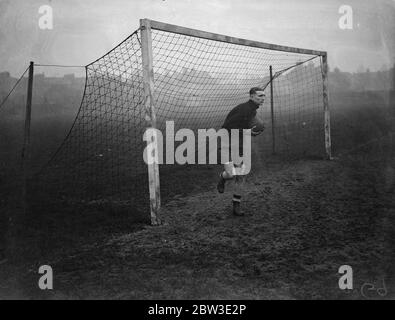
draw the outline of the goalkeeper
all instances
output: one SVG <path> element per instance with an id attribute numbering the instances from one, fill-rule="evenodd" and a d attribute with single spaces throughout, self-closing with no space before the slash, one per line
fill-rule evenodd
<path id="1" fill-rule="evenodd" d="M 243 157 L 243 129 L 251 129 L 251 136 L 258 136 L 264 129 L 263 123 L 257 118 L 257 110 L 264 102 L 265 98 L 265 94 L 263 89 L 259 87 L 254 87 L 249 90 L 250 98 L 247 102 L 237 106 L 230 111 L 227 116 L 222 127 L 228 130 L 230 138 L 231 129 L 239 129 L 239 156 Z M 233 214 L 239 216 L 244 215 L 240 209 L 241 195 L 245 180 L 245 175 L 235 175 L 234 167 L 242 170 L 243 163 L 233 163 L 230 156 L 230 162 L 225 163 L 224 166 L 225 170 L 220 173 L 219 181 L 217 185 L 217 189 L 219 193 L 223 193 L 225 189 L 225 183 L 229 180 L 234 180 L 236 188 L 233 197 Z M 226 150 L 230 155 L 232 150 Z"/>

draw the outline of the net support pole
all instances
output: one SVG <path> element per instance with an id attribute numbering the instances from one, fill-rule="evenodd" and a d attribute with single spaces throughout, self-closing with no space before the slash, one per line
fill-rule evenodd
<path id="1" fill-rule="evenodd" d="M 322 68 L 323 90 L 323 96 L 324 118 L 324 123 L 325 139 L 325 143 L 326 157 L 328 160 L 332 160 L 331 145 L 330 121 L 330 115 L 328 97 L 328 67 L 327 54 L 325 53 L 322 57 Z"/>
<path id="2" fill-rule="evenodd" d="M 272 135 L 272 153 L 274 156 L 275 152 L 275 133 L 274 114 L 274 106 L 273 87 L 273 75 L 272 66 L 270 65 L 270 94 L 271 100 L 270 98 L 271 112 L 271 117 Z"/>
<path id="3" fill-rule="evenodd" d="M 152 35 L 150 21 L 147 19 L 141 19 L 140 22 L 142 55 L 143 70 L 144 92 L 145 114 L 145 118 L 147 122 L 147 129 L 156 129 L 156 118 L 154 104 L 154 78 L 153 65 L 152 42 Z M 161 204 L 160 193 L 159 166 L 157 161 L 149 161 L 147 165 L 148 167 L 148 178 L 150 199 L 150 203 L 151 225 L 161 225 L 160 208 Z M 152 130 L 151 141 L 147 141 L 147 144 L 151 144 L 153 152 L 158 152 L 159 148 L 157 146 L 157 137 L 154 130 Z M 157 155 L 153 154 L 148 156 L 152 159 L 157 159 Z"/>
<path id="4" fill-rule="evenodd" d="M 32 98 L 33 83 L 34 67 L 34 62 L 31 61 L 29 66 L 28 83 L 27 95 L 26 106 L 25 118 L 24 135 L 24 140 L 22 152 L 23 181 L 23 204 L 24 208 L 23 209 L 23 213 L 26 214 L 27 208 L 27 189 L 29 174 L 30 150 L 30 136 L 31 120 Z"/>
<path id="5" fill-rule="evenodd" d="M 14 258 L 17 258 L 15 254 L 17 252 L 18 242 L 18 238 L 22 230 L 24 221 L 28 208 L 28 201 L 27 196 L 30 159 L 30 137 L 31 117 L 32 97 L 34 66 L 34 62 L 30 62 L 29 68 L 28 79 L 27 98 L 26 102 L 24 132 L 23 143 L 21 155 L 21 172 L 18 176 L 18 188 L 20 192 L 17 202 L 13 204 L 13 209 L 8 217 L 8 229 L 6 233 L 6 241 L 8 249 L 8 255 Z"/>

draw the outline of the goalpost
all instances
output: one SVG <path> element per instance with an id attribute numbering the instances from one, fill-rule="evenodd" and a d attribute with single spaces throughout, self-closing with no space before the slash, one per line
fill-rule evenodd
<path id="1" fill-rule="evenodd" d="M 199 129 L 220 128 L 227 113 L 236 105 L 247 101 L 249 88 L 258 86 L 265 88 L 267 98 L 264 107 L 259 109 L 259 115 L 265 119 L 266 128 L 265 133 L 255 139 L 255 149 L 265 156 L 272 153 L 303 156 L 318 155 L 331 159 L 330 122 L 328 100 L 327 53 L 323 51 L 296 48 L 243 39 L 187 28 L 142 18 L 139 28 L 121 43 L 100 58 L 86 66 L 86 82 L 84 94 L 78 114 L 67 137 L 40 174 L 47 193 L 56 193 L 63 198 L 90 203 L 110 202 L 132 206 L 135 211 L 146 210 L 149 203 L 152 225 L 161 224 L 160 213 L 161 202 L 165 201 L 178 191 L 182 192 L 188 188 L 188 183 L 200 177 L 200 172 L 190 171 L 186 174 L 175 170 L 181 165 L 161 166 L 155 163 L 146 165 L 143 160 L 143 151 L 146 146 L 142 136 L 148 126 L 164 131 L 167 119 L 175 122 L 175 129 L 188 128 L 195 132 Z"/>
<path id="2" fill-rule="evenodd" d="M 154 81 L 155 75 L 153 66 L 154 60 L 152 50 L 152 34 L 153 30 L 189 37 L 204 39 L 212 41 L 241 46 L 250 47 L 297 54 L 321 57 L 322 79 L 323 115 L 324 141 L 327 159 L 331 159 L 330 120 L 328 100 L 328 83 L 327 74 L 328 70 L 327 61 L 327 53 L 322 51 L 290 47 L 248 40 L 187 28 L 146 19 L 141 19 L 140 21 L 142 44 L 142 52 L 144 79 L 145 100 L 147 117 L 150 127 L 156 128 L 156 119 L 154 101 L 153 97 L 155 89 Z M 160 223 L 159 213 L 160 203 L 160 194 L 159 171 L 158 164 L 148 165 L 150 190 L 151 210 L 152 224 L 156 224 Z M 270 65 L 270 76 L 268 84 L 270 85 L 270 99 L 272 107 L 271 113 L 272 127 L 272 141 L 273 154 L 275 145 L 274 140 L 274 136 L 273 89 L 274 78 L 272 74 L 272 65 Z"/>

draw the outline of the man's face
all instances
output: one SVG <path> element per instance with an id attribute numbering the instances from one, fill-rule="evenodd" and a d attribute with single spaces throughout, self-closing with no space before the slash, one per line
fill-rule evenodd
<path id="1" fill-rule="evenodd" d="M 261 105 L 264 103 L 265 97 L 265 93 L 262 91 L 257 91 L 257 92 L 251 95 L 250 97 L 253 102 L 260 106 Z"/>

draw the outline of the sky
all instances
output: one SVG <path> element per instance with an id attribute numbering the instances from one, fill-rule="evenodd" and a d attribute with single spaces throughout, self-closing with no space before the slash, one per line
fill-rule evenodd
<path id="1" fill-rule="evenodd" d="M 374 71 L 391 67 L 395 62 L 395 0 L 203 0 L 14 0 L 0 0 L 0 71 L 9 71 L 15 77 L 23 72 L 30 61 L 41 64 L 86 65 L 100 57 L 124 39 L 139 27 L 139 19 L 144 18 L 225 35 L 276 44 L 327 51 L 330 69 L 337 67 L 344 71 L 354 72 L 369 69 Z M 42 5 L 50 5 L 53 13 L 53 29 L 40 29 L 39 20 L 44 15 L 38 11 Z M 338 24 L 343 14 L 338 12 L 342 4 L 352 7 L 352 29 L 341 29 Z M 40 68 L 35 72 L 43 72 L 47 75 L 62 75 L 66 73 L 79 73 L 80 69 Z"/>

